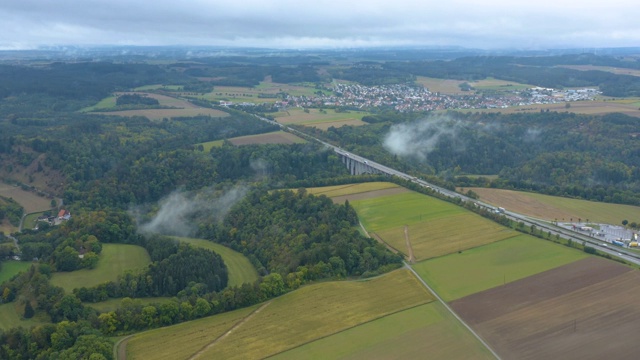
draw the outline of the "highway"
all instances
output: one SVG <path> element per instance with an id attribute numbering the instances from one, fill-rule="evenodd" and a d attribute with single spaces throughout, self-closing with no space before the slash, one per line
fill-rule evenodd
<path id="1" fill-rule="evenodd" d="M 342 156 L 347 156 L 354 160 L 367 165 L 383 173 L 393 176 L 408 180 L 452 198 L 458 198 L 465 202 L 472 202 L 493 211 L 498 209 L 494 206 L 468 197 L 462 194 L 434 185 L 423 180 L 378 163 L 311 136 L 279 123 L 256 115 L 260 119 L 268 122 L 279 127 L 284 130 L 295 134 L 299 136 L 322 144 Z M 531 218 L 522 214 L 507 210 L 503 214 L 512 220 L 524 223 L 525 226 L 535 225 L 538 229 L 542 229 L 546 232 L 551 232 L 551 236 L 559 235 L 564 238 L 580 243 L 584 242 L 596 248 L 600 251 L 625 260 L 636 265 L 640 265 L 640 255 L 630 251 L 628 249 L 611 245 L 603 246 L 603 242 L 575 231 L 570 230 L 555 225 L 549 222 Z"/>

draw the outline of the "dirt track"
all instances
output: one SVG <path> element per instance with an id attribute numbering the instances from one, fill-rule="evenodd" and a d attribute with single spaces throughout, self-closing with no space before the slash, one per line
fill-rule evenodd
<path id="1" fill-rule="evenodd" d="M 408 225 L 405 225 L 404 228 L 405 241 L 406 243 L 408 254 L 408 262 L 412 264 L 415 263 L 415 259 L 412 248 L 409 236 L 408 227 Z"/>
<path id="2" fill-rule="evenodd" d="M 640 296 L 640 272 L 607 260 L 592 257 L 518 281 L 463 298 L 451 303 L 452 308 L 489 343 L 503 359 L 600 359 L 605 358 L 618 359 L 635 358 L 640 351 L 640 342 L 630 341 L 629 335 L 637 333 L 640 328 L 640 309 L 634 304 Z"/>
<path id="3" fill-rule="evenodd" d="M 221 341 L 232 333 L 233 331 L 241 326 L 261 311 L 271 303 L 270 301 L 261 306 L 238 322 L 234 325 L 226 332 L 224 334 L 217 338 L 212 342 L 207 345 L 200 350 L 189 358 L 189 360 L 192 360 L 197 358 L 204 354 L 208 350 L 216 344 Z"/>

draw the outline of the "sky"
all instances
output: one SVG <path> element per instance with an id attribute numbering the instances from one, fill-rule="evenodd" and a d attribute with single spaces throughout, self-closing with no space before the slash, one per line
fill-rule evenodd
<path id="1" fill-rule="evenodd" d="M 461 47 L 481 49 L 526 49 L 640 47 L 640 8 L 635 0 L 580 1 L 552 0 L 521 1 L 515 0 L 272 0 L 0 0 L 0 49 L 32 49 L 41 46 L 86 45 L 131 45 L 146 46 L 169 45 L 280 48 L 294 49 L 415 46 L 420 47 Z"/>

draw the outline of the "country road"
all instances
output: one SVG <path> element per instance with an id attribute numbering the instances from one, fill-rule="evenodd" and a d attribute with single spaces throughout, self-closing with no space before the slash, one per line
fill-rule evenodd
<path id="1" fill-rule="evenodd" d="M 490 351 L 495 358 L 499 360 L 501 359 L 487 343 L 461 318 L 457 315 L 441 297 L 424 281 L 406 261 L 403 261 L 404 267 L 411 271 L 413 274 L 428 291 L 433 294 L 440 303 L 466 328 Z"/>

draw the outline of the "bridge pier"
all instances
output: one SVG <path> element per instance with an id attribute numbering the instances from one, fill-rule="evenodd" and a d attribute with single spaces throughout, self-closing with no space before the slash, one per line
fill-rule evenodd
<path id="1" fill-rule="evenodd" d="M 348 169 L 351 175 L 372 174 L 383 174 L 383 172 L 371 166 L 363 161 L 360 161 L 348 155 L 340 153 L 341 152 L 336 152 Z"/>

